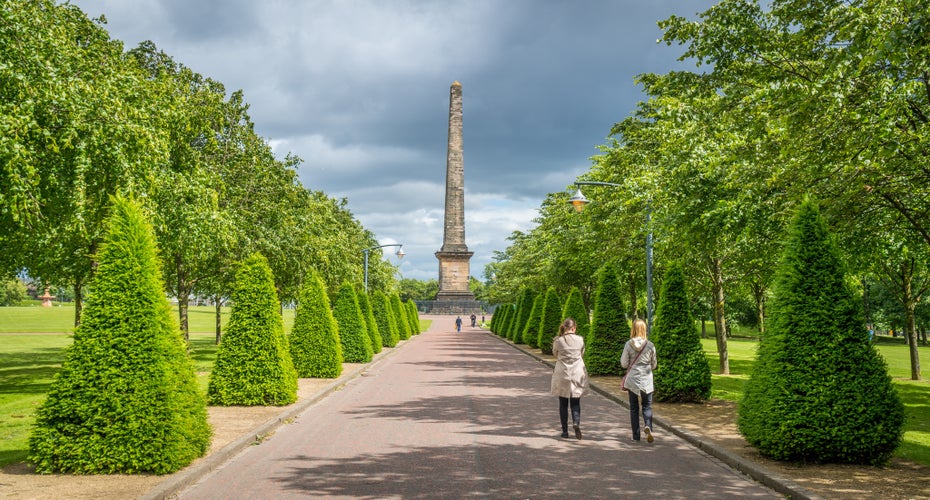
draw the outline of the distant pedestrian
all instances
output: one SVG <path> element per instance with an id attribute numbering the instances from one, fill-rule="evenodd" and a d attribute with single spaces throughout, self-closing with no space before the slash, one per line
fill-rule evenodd
<path id="1" fill-rule="evenodd" d="M 640 407 L 643 420 L 643 430 L 649 443 L 653 442 L 652 425 L 652 399 L 654 391 L 653 380 L 653 371 L 657 365 L 656 349 L 653 343 L 648 340 L 646 324 L 642 319 L 636 319 L 633 323 L 630 340 L 625 344 L 621 357 L 621 366 L 628 370 L 622 381 L 622 388 L 629 391 L 630 414 L 633 441 L 640 441 Z"/>
<path id="2" fill-rule="evenodd" d="M 459 332 L 461 331 L 462 324 L 462 320 L 460 316 L 457 316 L 456 321 L 455 319 L 456 331 Z"/>
<path id="3" fill-rule="evenodd" d="M 583 357 L 585 351 L 584 338 L 576 334 L 576 321 L 572 318 L 566 318 L 559 327 L 559 333 L 553 340 L 552 351 L 556 361 L 551 381 L 551 394 L 559 397 L 559 413 L 562 432 L 561 437 L 568 438 L 568 409 L 570 405 L 574 432 L 576 439 L 582 440 L 580 400 L 581 396 L 587 392 L 588 384 L 588 375 Z"/>
<path id="4" fill-rule="evenodd" d="M 473 329 L 476 325 L 476 320 L 477 318 L 475 314 L 473 312 L 470 317 L 471 322 L 471 326 Z"/>

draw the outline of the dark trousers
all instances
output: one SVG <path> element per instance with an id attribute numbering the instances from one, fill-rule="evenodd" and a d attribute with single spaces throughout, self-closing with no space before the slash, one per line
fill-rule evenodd
<path id="1" fill-rule="evenodd" d="M 571 398 L 559 397 L 559 414 L 563 434 L 568 432 L 568 407 L 571 406 L 572 419 L 575 425 L 580 425 L 580 398 Z"/>
<path id="2" fill-rule="evenodd" d="M 630 414 L 633 437 L 634 440 L 640 440 L 640 405 L 644 425 L 652 430 L 652 418 L 653 414 L 652 409 L 652 393 L 640 393 L 640 397 L 636 395 L 633 391 L 629 391 Z"/>

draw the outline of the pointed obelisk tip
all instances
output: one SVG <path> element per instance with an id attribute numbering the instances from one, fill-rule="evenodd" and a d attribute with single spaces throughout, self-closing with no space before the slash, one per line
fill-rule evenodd
<path id="1" fill-rule="evenodd" d="M 454 81 L 451 86 L 456 87 L 461 87 L 461 85 L 458 81 Z"/>

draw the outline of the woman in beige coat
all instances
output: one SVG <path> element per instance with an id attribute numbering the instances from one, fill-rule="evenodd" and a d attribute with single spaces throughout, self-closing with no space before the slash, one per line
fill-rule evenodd
<path id="1" fill-rule="evenodd" d="M 577 324 L 573 318 L 566 318 L 560 326 L 558 336 L 553 340 L 552 351 L 556 358 L 556 362 L 551 381 L 551 394 L 559 397 L 559 412 L 562 430 L 561 438 L 569 438 L 567 423 L 568 417 L 568 407 L 571 406 L 574 433 L 577 439 L 583 439 L 580 427 L 581 420 L 580 401 L 581 396 L 587 392 L 588 376 L 583 358 L 584 350 L 584 339 L 575 333 Z"/>

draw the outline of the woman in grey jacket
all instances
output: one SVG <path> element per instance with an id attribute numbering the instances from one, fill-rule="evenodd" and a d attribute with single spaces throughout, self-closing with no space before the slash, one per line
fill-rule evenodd
<path id="1" fill-rule="evenodd" d="M 623 381 L 623 388 L 629 391 L 630 414 L 633 437 L 633 441 L 640 441 L 640 424 L 639 415 L 641 407 L 645 434 L 648 442 L 653 442 L 652 427 L 652 398 L 654 390 L 653 381 L 653 371 L 657 365 L 656 349 L 653 343 L 648 341 L 646 323 L 641 318 L 633 321 L 630 340 L 625 344 L 621 357 L 621 366 L 628 371 Z"/>
<path id="2" fill-rule="evenodd" d="M 566 318 L 560 326 L 558 335 L 553 340 L 552 351 L 556 361 L 551 382 L 551 394 L 559 397 L 559 412 L 562 430 L 561 437 L 565 438 L 569 437 L 567 424 L 569 404 L 571 409 L 575 437 L 580 440 L 582 436 L 580 428 L 580 397 L 587 392 L 588 376 L 583 359 L 584 351 L 584 339 L 575 333 L 577 324 L 573 318 Z"/>

